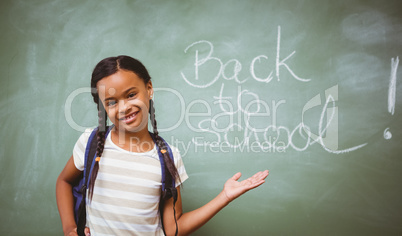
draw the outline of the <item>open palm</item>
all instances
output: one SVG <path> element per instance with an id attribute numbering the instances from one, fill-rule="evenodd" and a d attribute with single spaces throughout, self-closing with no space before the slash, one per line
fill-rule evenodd
<path id="1" fill-rule="evenodd" d="M 246 192 L 259 186 L 265 182 L 265 178 L 268 176 L 269 172 L 270 171 L 266 170 L 257 173 L 251 177 L 247 179 L 242 181 L 238 181 L 241 176 L 240 172 L 237 173 L 232 177 L 228 180 L 226 182 L 224 186 L 224 192 L 229 201 L 232 201 Z"/>

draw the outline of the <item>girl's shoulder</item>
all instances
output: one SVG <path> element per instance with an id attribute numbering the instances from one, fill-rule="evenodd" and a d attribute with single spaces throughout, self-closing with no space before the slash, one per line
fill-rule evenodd
<path id="1" fill-rule="evenodd" d="M 89 137 L 92 132 L 94 131 L 95 127 L 91 128 L 86 128 L 83 133 L 83 135 L 87 135 Z"/>
<path id="2" fill-rule="evenodd" d="M 87 128 L 80 136 L 75 144 L 73 149 L 73 153 L 74 163 L 77 169 L 82 171 L 84 168 L 84 164 L 85 152 L 88 141 L 91 134 L 94 129 L 95 128 Z"/>
<path id="3" fill-rule="evenodd" d="M 75 145 L 74 149 L 79 151 L 80 152 L 84 152 L 84 151 L 86 148 L 89 138 L 91 134 L 95 128 L 87 128 L 80 136 L 77 141 Z"/>
<path id="4" fill-rule="evenodd" d="M 80 140 L 81 142 L 86 144 L 88 141 L 91 134 L 95 128 L 86 128 L 84 132 L 83 132 L 79 138 L 79 142 Z"/>

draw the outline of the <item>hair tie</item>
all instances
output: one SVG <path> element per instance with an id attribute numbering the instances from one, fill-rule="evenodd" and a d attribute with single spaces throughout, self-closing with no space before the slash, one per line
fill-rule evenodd
<path id="1" fill-rule="evenodd" d="M 165 154 L 167 151 L 164 149 L 162 149 L 161 152 L 163 154 Z"/>
<path id="2" fill-rule="evenodd" d="M 96 156 L 95 161 L 99 162 L 100 161 L 100 157 L 97 157 Z"/>

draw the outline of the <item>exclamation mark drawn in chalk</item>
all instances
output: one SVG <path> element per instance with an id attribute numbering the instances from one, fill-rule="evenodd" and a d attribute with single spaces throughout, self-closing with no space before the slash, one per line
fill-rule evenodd
<path id="1" fill-rule="evenodd" d="M 389 86 L 388 95 L 388 112 L 392 114 L 390 115 L 393 115 L 395 111 L 395 104 L 396 88 L 396 84 L 397 70 L 399 62 L 399 57 L 396 57 L 396 59 L 392 58 L 391 61 L 391 70 Z M 387 140 L 392 138 L 392 134 L 389 130 L 389 128 L 386 128 L 384 131 L 384 138 L 387 139 Z"/>

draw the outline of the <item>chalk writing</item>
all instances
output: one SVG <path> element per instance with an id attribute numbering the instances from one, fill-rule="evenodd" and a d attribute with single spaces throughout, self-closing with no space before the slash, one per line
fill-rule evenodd
<path id="1" fill-rule="evenodd" d="M 388 95 L 388 112 L 392 114 L 390 115 L 394 115 L 395 110 L 395 106 L 396 86 L 396 80 L 397 70 L 399 63 L 399 57 L 396 57 L 396 59 L 392 58 L 391 61 L 391 72 L 389 84 Z M 389 130 L 389 128 L 386 128 L 384 132 L 384 138 L 386 139 L 390 139 L 392 138 L 392 134 Z"/>
<path id="2" fill-rule="evenodd" d="M 201 140 L 198 138 L 193 138 L 194 144 L 200 146 L 208 146 L 215 147 L 223 143 L 234 149 L 244 149 L 252 143 L 263 151 L 272 150 L 280 151 L 285 150 L 290 147 L 297 151 L 305 151 L 310 146 L 317 143 L 330 153 L 339 154 L 353 151 L 363 147 L 368 144 L 366 143 L 354 146 L 346 149 L 338 150 L 338 136 L 337 111 L 334 98 L 329 92 L 335 93 L 337 97 L 337 85 L 326 90 L 327 98 L 320 115 L 318 129 L 318 134 L 314 134 L 309 127 L 302 120 L 293 130 L 285 126 L 277 125 L 275 118 L 279 106 L 286 101 L 272 101 L 272 109 L 269 109 L 270 106 L 256 94 L 244 89 L 238 88 L 238 96 L 234 99 L 229 96 L 223 96 L 224 83 L 222 84 L 220 92 L 218 96 L 214 96 L 215 101 L 214 104 L 218 104 L 221 110 L 220 114 L 204 119 L 198 123 L 198 131 L 213 134 L 216 140 Z M 273 114 L 271 123 L 262 128 L 254 128 L 250 122 L 250 117 L 257 115 L 268 117 Z M 303 108 L 303 115 L 310 109 L 319 105 L 319 95 L 309 100 Z M 256 98 L 245 106 L 241 105 L 241 98 L 244 94 L 248 94 Z M 293 141 L 296 134 L 300 135 L 305 140 L 305 144 L 301 147 L 296 146 Z M 218 128 L 220 122 L 216 119 L 223 117 L 224 114 L 229 121 L 226 127 Z M 242 132 L 242 136 L 236 136 L 233 142 L 229 140 L 230 133 L 236 130 Z M 251 104 L 258 104 L 254 111 L 249 110 Z M 260 113 L 260 107 L 264 107 L 265 113 Z M 234 123 L 235 117 L 236 114 L 238 119 Z M 237 105 L 237 109 L 234 108 L 233 103 Z M 327 116 L 326 125 L 324 121 Z M 224 103 L 226 108 L 222 107 Z"/>
<path id="3" fill-rule="evenodd" d="M 244 83 L 247 79 L 240 80 L 238 76 L 242 69 L 240 61 L 236 59 L 232 59 L 225 63 L 224 64 L 220 58 L 213 56 L 214 51 L 214 47 L 211 42 L 204 40 L 200 40 L 189 45 L 184 51 L 184 53 L 188 53 L 191 49 L 195 49 L 194 59 L 194 79 L 191 79 L 182 72 L 181 73 L 181 77 L 191 86 L 198 88 L 206 88 L 214 84 L 221 77 L 226 80 L 233 80 L 240 84 Z M 276 58 L 275 63 L 275 74 L 278 82 L 280 79 L 280 68 L 284 67 L 291 75 L 295 79 L 302 82 L 308 82 L 312 79 L 305 79 L 295 74 L 295 73 L 286 62 L 297 52 L 293 50 L 288 56 L 281 60 L 280 53 L 281 27 L 278 25 Z M 273 71 L 272 70 L 266 78 L 258 78 L 255 72 L 256 61 L 257 62 L 261 63 L 261 59 L 268 59 L 268 56 L 264 55 L 260 55 L 252 59 L 249 70 L 252 78 L 259 82 L 269 83 L 273 78 Z M 208 62 L 213 62 L 218 63 L 219 70 L 212 72 L 215 76 L 208 78 L 199 74 L 200 68 Z M 226 72 L 227 68 L 230 64 L 234 64 L 232 77 L 228 77 Z M 205 46 L 209 52 L 202 58 L 199 57 L 199 48 L 205 50 Z"/>
<path id="4" fill-rule="evenodd" d="M 185 48 L 184 53 L 194 52 L 194 61 L 193 66 L 194 76 L 180 72 L 183 80 L 189 85 L 196 88 L 205 89 L 217 83 L 219 79 L 223 79 L 218 94 L 213 97 L 213 104 L 198 100 L 192 102 L 191 106 L 198 102 L 207 108 L 207 112 L 202 114 L 205 118 L 198 122 L 196 126 L 192 125 L 189 119 L 185 119 L 192 131 L 208 134 L 209 139 L 194 137 L 191 141 L 197 146 L 217 147 L 221 145 L 237 150 L 244 150 L 250 147 L 259 149 L 263 151 L 283 151 L 289 148 L 299 151 L 304 151 L 314 144 L 319 144 L 325 151 L 336 154 L 351 152 L 359 149 L 367 145 L 367 142 L 344 149 L 338 149 L 338 108 L 335 103 L 338 99 L 338 85 L 333 86 L 325 90 L 325 103 L 322 105 L 320 93 L 306 102 L 302 110 L 301 120 L 293 129 L 278 124 L 276 119 L 279 106 L 286 104 L 286 100 L 271 101 L 271 106 L 263 99 L 261 99 L 261 95 L 248 89 L 242 89 L 240 85 L 248 81 L 249 77 L 243 79 L 239 78 L 239 74 L 242 70 L 242 63 L 236 59 L 229 60 L 225 63 L 214 54 L 214 45 L 210 41 L 201 40 L 191 44 Z M 285 57 L 281 57 L 281 27 L 277 26 L 277 34 L 276 55 L 274 69 L 262 76 L 256 74 L 257 67 L 267 68 L 268 56 L 261 54 L 251 60 L 249 71 L 252 79 L 260 83 L 268 84 L 274 80 L 281 81 L 281 73 L 287 72 L 289 77 L 301 83 L 309 82 L 312 80 L 298 76 L 287 63 L 297 52 L 293 51 Z M 318 124 L 318 130 L 314 133 L 304 120 L 304 114 L 314 107 L 322 107 Z M 236 96 L 229 96 L 230 90 L 225 89 L 225 81 L 232 81 L 238 84 Z M 265 125 L 258 127 L 250 120 L 254 117 L 263 117 Z M 204 66 L 208 67 L 208 74 L 201 74 L 199 69 Z M 216 111 L 216 107 L 220 111 L 216 114 L 211 114 L 212 110 Z M 299 141 L 295 144 L 296 135 Z M 397 66 L 397 60 L 392 66 Z M 305 140 L 301 145 L 300 140 Z"/>
<path id="5" fill-rule="evenodd" d="M 399 62 L 399 57 L 396 57 L 396 59 L 392 58 L 391 61 L 391 73 L 389 85 L 388 100 L 388 110 L 393 116 L 395 109 L 395 102 L 396 84 L 396 80 L 397 70 Z"/>

